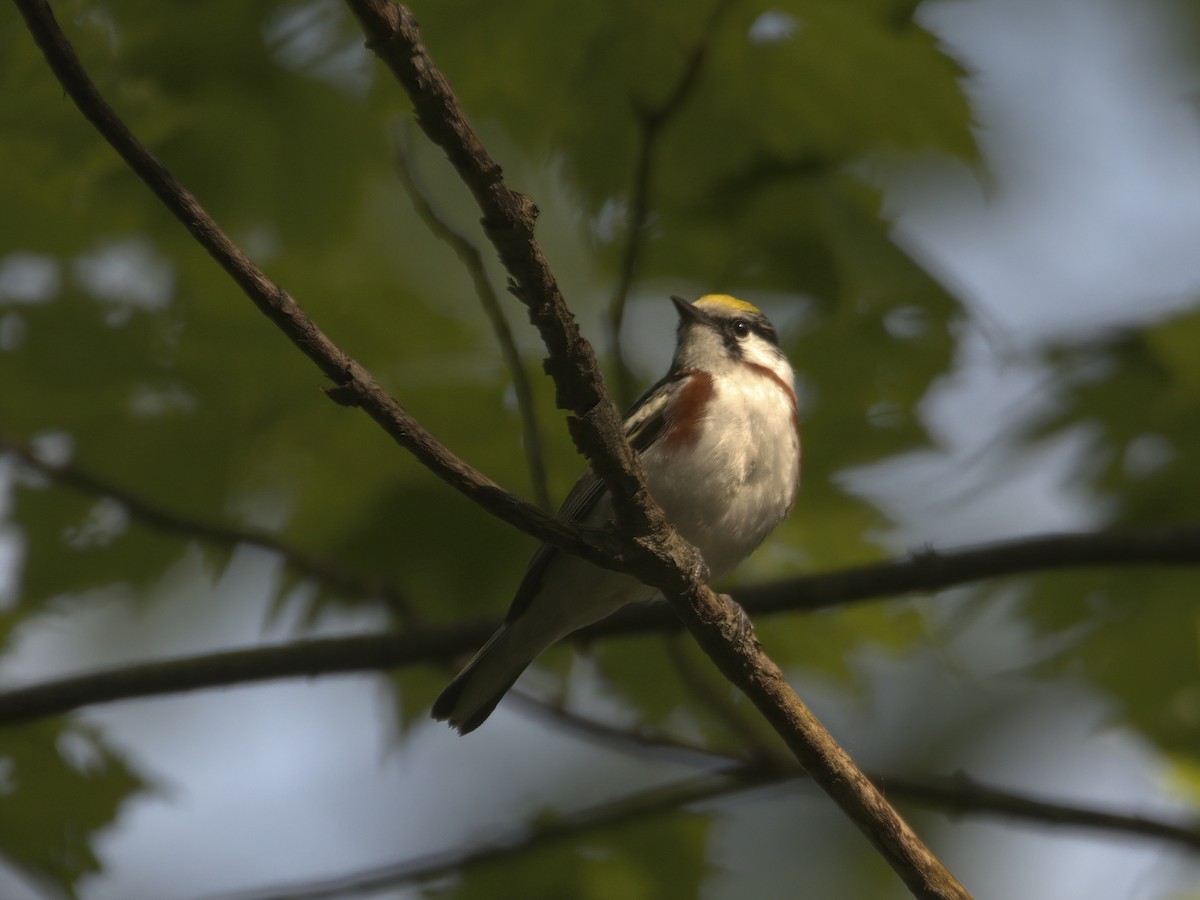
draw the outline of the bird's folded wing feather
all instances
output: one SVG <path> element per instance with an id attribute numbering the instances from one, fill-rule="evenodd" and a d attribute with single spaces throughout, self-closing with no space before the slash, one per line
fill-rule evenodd
<path id="1" fill-rule="evenodd" d="M 641 455 L 661 436 L 667 424 L 666 411 L 671 401 L 682 388 L 686 375 L 668 374 L 644 393 L 634 404 L 624 423 L 625 436 L 634 451 Z M 606 491 L 604 483 L 589 466 L 568 494 L 559 510 L 559 517 L 574 522 L 586 522 Z M 559 551 L 551 545 L 543 544 L 532 557 L 506 617 L 506 622 L 511 622 L 523 613 L 537 593 L 545 570 Z"/>

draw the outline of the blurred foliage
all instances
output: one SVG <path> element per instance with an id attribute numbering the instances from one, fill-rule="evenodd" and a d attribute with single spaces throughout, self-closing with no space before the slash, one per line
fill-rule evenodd
<path id="1" fill-rule="evenodd" d="M 729 2 L 715 18 L 692 2 L 415 2 L 428 46 L 515 186 L 537 199 L 545 249 L 584 327 L 599 319 L 619 269 L 641 114 L 664 102 L 699 45 L 705 61 L 692 91 L 662 132 L 652 173 L 651 217 L 633 313 L 674 293 L 737 292 L 778 318 L 799 373 L 808 443 L 799 511 L 747 567 L 756 578 L 871 559 L 883 513 L 839 489 L 836 473 L 926 445 L 917 405 L 954 360 L 958 302 L 893 243 L 864 167 L 878 154 L 947 154 L 975 163 L 970 114 L 956 65 L 912 18 L 915 4 L 897 0 Z M 0 434 L 30 440 L 140 496 L 198 521 L 273 528 L 284 541 L 357 572 L 398 581 L 430 622 L 502 612 L 532 545 L 441 485 L 361 415 L 329 403 L 320 374 L 265 321 L 132 176 L 69 104 L 13 11 L 0 14 L 0 210 L 0 270 Z M 148 0 L 62 0 L 54 9 L 95 80 L 128 123 L 266 270 L 441 440 L 503 485 L 530 495 L 509 379 L 464 272 L 414 215 L 391 168 L 392 142 L 408 106 L 400 88 L 361 47 L 361 33 L 335 0 L 219 0 L 164 9 Z M 1085 424 L 1094 433 L 1096 466 L 1079 475 L 1111 498 L 1118 522 L 1188 518 L 1200 383 L 1194 318 L 1054 356 L 1070 389 L 1033 439 Z M 1109 687 L 1132 723 L 1194 765 L 1200 716 L 1195 674 L 1197 603 L 1170 582 L 1138 573 L 1047 578 L 1030 589 L 1027 611 L 1049 633 L 1087 631 L 1055 662 Z M 184 553 L 184 543 L 113 514 L 112 508 L 24 471 L 16 481 L 13 520 L 24 541 L 16 603 L 0 612 L 0 639 L 47 610 L 50 600 L 117 583 L 136 597 Z M 80 769 L 55 749 L 68 725 L 47 723 L 0 734 L 0 757 L 16 790 L 0 794 L 0 853 L 65 887 L 96 866 L 90 842 L 141 784 L 95 734 L 87 737 L 95 765 Z M 497 870 L 529 896 L 696 896 L 705 877 L 709 817 L 696 814 L 616 830 L 483 869 L 450 893 L 494 896 Z M 917 613 L 901 605 L 862 607 L 759 628 L 777 661 L 849 685 L 853 651 L 865 645 L 900 651 L 922 639 Z M 730 741 L 724 725 L 697 703 L 656 637 L 616 640 L 594 650 L 607 690 L 649 723 L 683 722 L 720 747 Z M 477 212 L 444 163 L 411 137 L 422 183 L 435 207 L 482 246 Z M 554 497 L 564 495 L 580 469 L 546 383 L 536 383 Z M 422 718 L 442 676 L 419 671 L 397 673 L 405 722 Z M 533 373 L 540 350 L 515 302 L 508 311 Z M 665 362 L 671 335 L 664 331 L 660 356 L 633 362 L 646 377 Z M 362 600 L 319 592 L 310 611 Z M 565 675 L 569 654 L 549 653 L 544 668 Z M 1162 649 L 1162 666 L 1144 666 L 1146 641 Z"/>
<path id="2" fill-rule="evenodd" d="M 66 888 L 78 879 L 101 868 L 91 845 L 92 835 L 113 823 L 123 805 L 147 787 L 119 756 L 106 747 L 100 735 L 84 725 L 49 720 L 0 733 L 0 775 L 4 793 L 0 808 L 0 842 L 3 858 L 39 878 L 53 879 Z"/>
<path id="3" fill-rule="evenodd" d="M 1196 521 L 1196 497 L 1200 495 L 1200 473 L 1192 463 L 1200 449 L 1200 312 L 1193 310 L 1136 330 L 1122 330 L 1048 348 L 1045 356 L 1054 369 L 1058 393 L 1054 411 L 1029 426 L 1028 440 L 1046 440 L 1073 431 L 1084 443 L 1083 461 L 1075 474 L 1080 486 L 1101 497 L 1113 525 L 1190 523 Z M 1029 619 L 1048 633 L 1069 637 L 1069 651 L 1046 662 L 1045 669 L 1086 675 L 1119 703 L 1120 717 L 1191 767 L 1200 764 L 1200 592 L 1188 572 L 1099 570 L 1094 572 L 1062 574 L 1032 582 L 1024 604 Z M 1153 648 L 1153 663 L 1148 665 L 1147 648 Z"/>

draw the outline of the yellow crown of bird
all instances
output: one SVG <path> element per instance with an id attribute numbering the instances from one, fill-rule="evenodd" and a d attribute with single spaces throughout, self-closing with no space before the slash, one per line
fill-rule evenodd
<path id="1" fill-rule="evenodd" d="M 704 305 L 719 306 L 736 311 L 762 315 L 761 311 L 752 304 L 732 296 L 723 294 L 709 294 L 701 297 L 695 301 L 693 305 Z"/>

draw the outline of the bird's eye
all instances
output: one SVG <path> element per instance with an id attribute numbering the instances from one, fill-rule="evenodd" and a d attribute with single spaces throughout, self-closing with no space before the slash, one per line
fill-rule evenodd
<path id="1" fill-rule="evenodd" d="M 750 333 L 750 327 L 748 323 L 739 319 L 732 324 L 732 330 L 734 335 L 739 339 L 744 339 L 748 337 Z"/>

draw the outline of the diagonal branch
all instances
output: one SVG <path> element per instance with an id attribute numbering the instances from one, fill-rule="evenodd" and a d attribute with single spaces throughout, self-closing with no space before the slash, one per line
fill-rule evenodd
<path id="1" fill-rule="evenodd" d="M 541 433 L 532 388 L 510 327 L 502 309 L 500 301 L 487 274 L 482 255 L 476 246 L 442 219 L 419 186 L 402 137 L 396 141 L 395 158 L 397 173 L 408 194 L 416 212 L 432 234 L 452 250 L 471 278 L 482 308 L 491 325 L 503 359 L 511 377 L 523 433 L 523 441 L 532 487 L 538 506 L 549 512 L 553 507 L 549 494 Z"/>
<path id="2" fill-rule="evenodd" d="M 340 404 L 360 407 L 396 441 L 436 475 L 489 512 L 529 534 L 608 568 L 620 564 L 622 544 L 599 530 L 587 530 L 555 518 L 507 492 L 445 448 L 396 401 L 379 386 L 367 370 L 327 337 L 287 292 L 271 281 L 219 227 L 197 200 L 131 132 L 95 87 L 60 29 L 46 0 L 14 0 L 54 74 L 81 112 L 147 186 L 253 302 L 336 386 L 327 392 Z"/>
<path id="3" fill-rule="evenodd" d="M 625 232 L 625 245 L 622 255 L 618 280 L 609 304 L 608 319 L 609 338 L 614 358 L 613 376 L 614 392 L 623 405 L 629 405 L 634 398 L 630 368 L 624 355 L 621 335 L 628 297 L 638 272 L 645 247 L 645 231 L 649 218 L 654 166 L 659 140 L 666 126 L 674 119 L 694 90 L 708 53 L 710 41 L 730 0 L 717 0 L 710 13 L 700 38 L 687 56 L 678 79 L 663 100 L 656 106 L 638 109 L 639 136 L 633 172 L 633 181 Z"/>
<path id="4" fill-rule="evenodd" d="M 736 704 L 733 696 L 723 683 L 716 683 L 712 673 L 701 669 L 696 660 L 689 656 L 683 643 L 678 638 L 669 638 L 664 642 L 667 654 L 684 688 L 699 705 L 722 726 L 731 739 L 744 748 L 743 754 L 746 760 L 766 769 L 777 771 L 790 763 L 790 759 L 757 721 L 751 721 L 754 717 L 753 711 Z"/>

